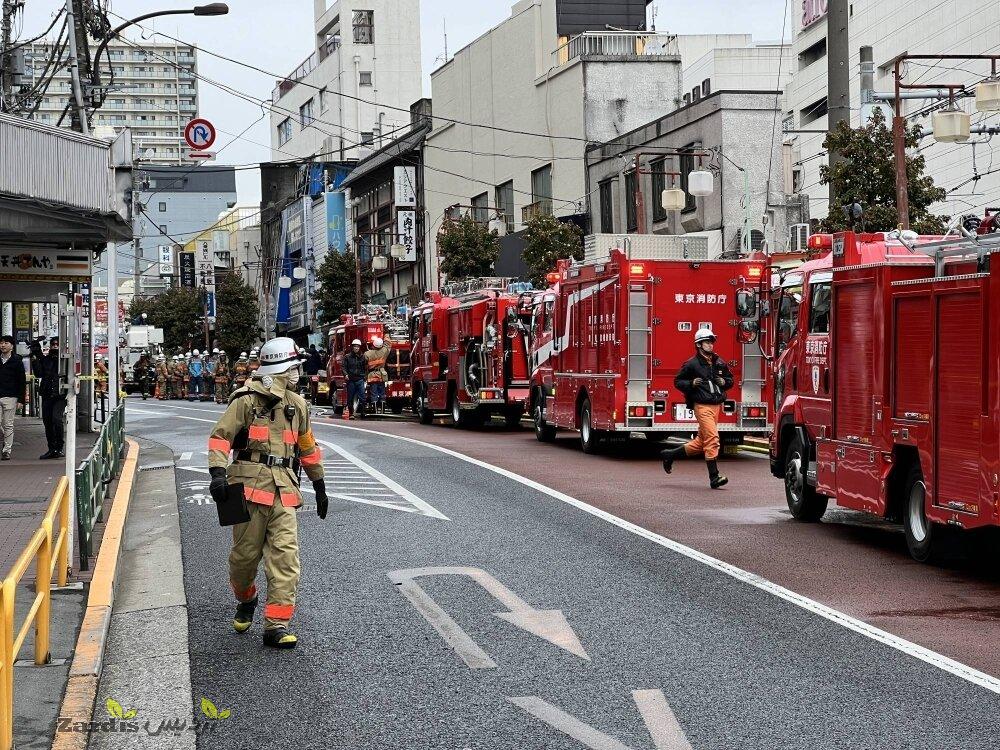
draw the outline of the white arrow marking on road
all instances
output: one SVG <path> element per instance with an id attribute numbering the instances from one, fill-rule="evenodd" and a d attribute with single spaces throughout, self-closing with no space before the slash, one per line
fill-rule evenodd
<path id="1" fill-rule="evenodd" d="M 536 696 L 507 698 L 529 714 L 593 750 L 632 750 L 629 746 L 589 725 Z M 635 690 L 633 697 L 657 750 L 693 750 L 661 690 Z"/>
<path id="2" fill-rule="evenodd" d="M 507 608 L 508 612 L 495 613 L 496 616 L 585 660 L 591 660 L 561 610 L 536 610 L 486 571 L 470 567 L 428 567 L 389 572 L 388 577 L 468 666 L 473 669 L 492 668 L 498 666 L 465 632 L 417 583 L 416 578 L 443 575 L 462 575 L 470 577 Z"/>
<path id="3" fill-rule="evenodd" d="M 191 451 L 186 451 L 188 452 L 183 452 L 180 457 L 181 462 L 182 461 L 186 461 L 191 459 L 193 454 Z"/>

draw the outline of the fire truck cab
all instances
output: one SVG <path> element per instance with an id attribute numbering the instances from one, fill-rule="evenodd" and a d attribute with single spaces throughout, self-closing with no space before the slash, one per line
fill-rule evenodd
<path id="1" fill-rule="evenodd" d="M 698 430 L 693 413 L 687 408 L 685 396 L 674 387 L 674 378 L 684 362 L 694 354 L 694 334 L 701 327 L 717 332 L 717 352 L 730 366 L 736 382 L 724 406 L 719 428 L 725 445 L 739 445 L 746 435 L 768 436 L 769 428 L 765 361 L 756 342 L 758 296 L 756 290 L 766 270 L 763 260 L 708 260 L 707 240 L 703 247 L 682 237 L 634 234 L 626 238 L 598 235 L 588 238 L 584 262 L 560 261 L 550 289 L 534 294 L 531 319 L 532 411 L 537 439 L 552 442 L 558 429 L 579 430 L 583 452 L 594 453 L 615 434 L 625 440 L 633 433 L 644 433 L 651 437 L 686 436 Z"/>
<path id="2" fill-rule="evenodd" d="M 430 424 L 437 413 L 448 413 L 454 426 L 468 427 L 478 426 L 495 414 L 502 415 L 509 427 L 518 425 L 525 410 L 529 387 L 529 373 L 525 323 L 529 309 L 526 292 L 530 285 L 517 285 L 510 279 L 473 279 L 446 286 L 441 292 L 426 292 L 424 303 L 412 310 L 410 321 L 413 405 L 422 424 Z"/>
<path id="3" fill-rule="evenodd" d="M 815 521 L 822 517 L 831 498 L 839 505 L 902 523 L 910 553 L 919 562 L 935 557 L 944 527 L 968 529 L 1000 525 L 997 477 L 1000 473 L 1000 346 L 990 334 L 990 321 L 1000 314 L 1000 267 L 991 267 L 991 252 L 1000 249 L 1000 234 L 948 239 L 848 232 L 818 237 L 833 250 L 825 257 L 786 273 L 775 293 L 775 383 L 776 425 L 770 448 L 772 473 L 784 480 L 787 503 L 795 519 Z"/>

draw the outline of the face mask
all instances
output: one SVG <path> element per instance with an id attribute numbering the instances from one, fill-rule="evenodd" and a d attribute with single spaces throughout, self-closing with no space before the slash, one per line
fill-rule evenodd
<path id="1" fill-rule="evenodd" d="M 287 388 L 297 392 L 298 386 L 301 374 L 300 370 L 298 366 L 294 366 L 286 372 L 287 382 Z"/>

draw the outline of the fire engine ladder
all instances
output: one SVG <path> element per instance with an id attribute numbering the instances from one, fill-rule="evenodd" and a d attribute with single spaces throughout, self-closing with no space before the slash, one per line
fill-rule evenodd
<path id="1" fill-rule="evenodd" d="M 764 376 L 765 360 L 758 343 L 743 344 L 742 381 L 742 399 L 743 403 L 754 402 L 761 402 L 765 380 Z"/>
<path id="2" fill-rule="evenodd" d="M 944 269 L 945 261 L 950 258 L 959 258 L 977 255 L 980 260 L 995 250 L 1000 250 L 1000 235 L 995 234 L 977 236 L 973 235 L 960 238 L 945 239 L 924 243 L 910 244 L 906 245 L 913 251 L 923 253 L 934 259 L 935 263 L 935 276 L 939 277 L 944 276 Z"/>
<path id="3" fill-rule="evenodd" d="M 628 381 L 626 398 L 629 403 L 643 403 L 648 401 L 650 384 L 652 379 L 652 362 L 651 343 L 652 339 L 651 316 L 652 305 L 649 281 L 629 281 L 629 315 L 627 331 L 628 361 L 627 375 Z"/>

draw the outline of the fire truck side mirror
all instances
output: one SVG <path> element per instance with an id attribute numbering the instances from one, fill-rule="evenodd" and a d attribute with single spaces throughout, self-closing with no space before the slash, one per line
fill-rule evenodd
<path id="1" fill-rule="evenodd" d="M 758 309 L 758 301 L 756 291 L 744 289 L 737 292 L 735 300 L 737 315 L 741 318 L 756 318 Z"/>

